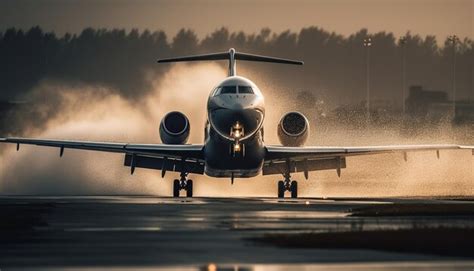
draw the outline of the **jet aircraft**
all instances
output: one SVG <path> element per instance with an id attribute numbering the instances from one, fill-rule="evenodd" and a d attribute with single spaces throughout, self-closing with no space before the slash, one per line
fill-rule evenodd
<path id="1" fill-rule="evenodd" d="M 60 148 L 58 153 L 62 156 L 65 148 L 118 153 L 124 154 L 124 165 L 131 168 L 131 175 L 138 168 L 160 170 L 163 178 L 168 171 L 180 172 L 180 178 L 173 181 L 173 197 L 179 197 L 181 189 L 185 191 L 187 197 L 193 197 L 193 181 L 187 178 L 189 174 L 204 174 L 211 177 L 229 178 L 233 184 L 234 178 L 247 178 L 262 175 L 283 175 L 278 182 L 278 198 L 283 198 L 287 191 L 293 199 L 298 197 L 298 183 L 290 175 L 301 171 L 307 180 L 309 171 L 334 169 L 340 177 L 342 168 L 346 168 L 346 157 L 398 152 L 403 153 L 406 160 L 406 153 L 412 151 L 436 151 L 438 155 L 440 150 L 449 149 L 474 149 L 474 146 L 450 145 L 402 145 L 355 147 L 340 147 L 304 146 L 309 134 L 309 121 L 303 114 L 295 111 L 284 114 L 279 122 L 277 131 L 281 146 L 265 145 L 263 127 L 265 116 L 264 96 L 255 83 L 248 79 L 236 74 L 236 60 L 299 65 L 303 65 L 302 61 L 292 60 L 237 52 L 232 48 L 226 52 L 162 59 L 158 63 L 194 61 L 227 60 L 229 64 L 228 69 L 228 77 L 221 81 L 210 93 L 207 104 L 207 120 L 204 128 L 204 144 L 186 144 L 190 131 L 190 122 L 183 113 L 176 111 L 167 113 L 160 122 L 159 133 L 163 144 L 138 144 L 22 138 L 14 137 L 0 138 L 0 142 L 16 144 L 18 151 L 21 144 L 27 144 Z"/>

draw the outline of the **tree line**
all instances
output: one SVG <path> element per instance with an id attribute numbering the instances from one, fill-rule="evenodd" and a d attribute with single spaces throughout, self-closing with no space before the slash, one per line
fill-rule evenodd
<path id="1" fill-rule="evenodd" d="M 293 68 L 280 65 L 253 63 L 239 64 L 239 71 L 253 79 L 251 74 L 258 74 L 258 79 L 271 81 L 275 89 L 263 91 L 275 93 L 291 90 L 311 92 L 317 97 L 337 105 L 365 100 L 367 48 L 363 46 L 363 39 L 370 36 L 374 45 L 370 47 L 370 84 L 375 99 L 386 99 L 400 102 L 402 51 L 403 45 L 405 52 L 407 85 L 417 84 L 433 89 L 451 91 L 452 80 L 453 46 L 446 37 L 437 37 L 444 40 L 439 46 L 436 36 L 423 37 L 406 32 L 406 43 L 402 45 L 393 33 L 385 32 L 369 33 L 365 28 L 347 37 L 316 27 L 307 27 L 298 32 L 286 31 L 277 34 L 266 28 L 257 33 L 231 32 L 225 28 L 218 29 L 201 40 L 191 29 L 182 29 L 173 37 L 169 37 L 162 31 L 111 29 L 98 29 L 88 28 L 77 34 L 66 34 L 59 36 L 52 32 L 45 32 L 39 26 L 26 30 L 11 28 L 0 33 L 0 100 L 19 100 L 43 79 L 53 79 L 63 81 L 110 86 L 121 95 L 129 99 L 138 99 L 150 90 L 151 85 L 145 74 L 152 72 L 158 79 L 170 66 L 156 64 L 156 58 L 227 50 L 232 46 L 239 51 L 305 60 L 305 67 Z M 467 38 L 456 43 L 456 83 L 459 98 L 473 96 L 473 74 L 474 42 Z"/>

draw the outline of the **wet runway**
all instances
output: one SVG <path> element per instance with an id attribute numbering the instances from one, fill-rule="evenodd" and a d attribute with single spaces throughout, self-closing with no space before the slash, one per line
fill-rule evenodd
<path id="1" fill-rule="evenodd" d="M 474 263 L 473 259 L 419 254 L 410 254 L 358 249 L 290 249 L 255 243 L 249 238 L 260 237 L 267 233 L 311 232 L 409 228 L 415 224 L 429 226 L 457 226 L 474 227 L 474 218 L 462 216 L 440 218 L 436 216 L 399 217 L 349 217 L 350 210 L 354 208 L 399 202 L 445 203 L 450 205 L 453 200 L 415 199 L 275 199 L 237 198 L 231 199 L 209 198 L 177 199 L 142 196 L 58 197 L 0 197 L 0 208 L 3 222 L 1 231 L 0 270 L 32 268 L 58 269 L 79 268 L 109 268 L 124 267 L 134 269 L 215 270 L 216 265 L 219 270 L 286 270 L 290 268 L 313 270 L 379 269 L 396 270 L 428 269 L 433 270 L 472 270 Z"/>

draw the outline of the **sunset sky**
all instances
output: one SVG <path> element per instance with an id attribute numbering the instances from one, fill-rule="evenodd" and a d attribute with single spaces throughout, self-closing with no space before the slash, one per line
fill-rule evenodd
<path id="1" fill-rule="evenodd" d="M 433 35 L 444 37 L 453 34 L 463 37 L 474 37 L 473 27 L 474 0 L 306 0 L 292 1 L 276 0 L 244 1 L 218 0 L 139 0 L 133 1 L 114 0 L 0 0 L 0 31 L 10 27 L 27 28 L 37 25 L 48 31 L 54 31 L 61 35 L 67 32 L 77 33 L 86 27 L 164 30 L 172 37 L 180 28 L 191 28 L 201 37 L 223 26 L 227 27 L 232 31 L 258 32 L 262 27 L 268 27 L 277 32 L 288 30 L 298 31 L 303 27 L 316 25 L 343 35 L 348 35 L 362 28 L 368 28 L 370 32 L 386 31 L 394 32 L 397 37 L 408 31 L 422 35 Z"/>

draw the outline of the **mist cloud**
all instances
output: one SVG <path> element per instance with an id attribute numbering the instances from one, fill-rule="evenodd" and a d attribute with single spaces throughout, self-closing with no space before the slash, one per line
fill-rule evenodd
<path id="1" fill-rule="evenodd" d="M 205 106 L 208 95 L 213 86 L 225 76 L 225 70 L 217 64 L 200 64 L 196 65 L 176 64 L 160 79 L 150 78 L 153 91 L 139 100 L 128 100 L 110 88 L 94 85 L 70 85 L 63 83 L 45 81 L 33 89 L 30 95 L 43 98 L 43 102 L 34 104 L 30 110 L 41 116 L 42 124 L 29 123 L 24 135 L 29 137 L 125 142 L 159 143 L 158 126 L 161 118 L 167 111 L 178 110 L 183 112 L 191 119 L 191 143 L 202 143 L 205 117 Z M 64 157 L 59 158 L 59 149 L 22 145 L 19 153 L 10 145 L 1 145 L 2 151 L 0 155 L 0 194 L 46 194 L 50 195 L 105 194 L 140 194 L 169 195 L 171 190 L 171 179 L 176 178 L 178 173 L 169 173 L 163 181 L 157 171 L 138 169 L 132 177 L 128 168 L 123 167 L 123 155 L 75 150 L 65 150 Z M 439 161 L 434 152 L 428 152 L 409 154 L 409 161 L 405 163 L 401 154 L 348 158 L 347 169 L 343 170 L 342 177 L 338 178 L 335 171 L 311 172 L 309 181 L 305 181 L 301 174 L 294 174 L 294 178 L 300 181 L 301 196 L 368 196 L 453 195 L 473 195 L 473 160 L 470 151 L 442 151 Z M 344 127 L 318 127 L 318 123 L 311 123 L 316 126 L 309 143 L 320 145 L 357 145 L 437 142 L 442 143 L 452 140 L 452 134 L 442 136 L 429 133 L 412 137 L 402 137 L 395 128 L 364 131 L 349 131 Z M 235 184 L 231 185 L 229 180 L 190 175 L 196 182 L 195 195 L 218 196 L 274 196 L 276 192 L 276 181 L 280 176 L 261 177 L 249 179 L 237 179 Z M 274 85 L 267 83 L 261 85 L 267 99 L 266 144 L 278 144 L 275 134 L 277 121 L 284 112 L 297 109 L 295 105 L 272 93 Z"/>
<path id="2" fill-rule="evenodd" d="M 123 142 L 159 143 L 158 126 L 162 116 L 172 110 L 180 110 L 188 116 L 192 124 L 190 142 L 201 143 L 203 139 L 206 100 L 210 89 L 225 75 L 224 70 L 214 64 L 204 64 L 199 66 L 191 65 L 174 66 L 161 80 L 150 82 L 154 89 L 140 101 L 128 101 L 109 88 L 97 86 L 70 86 L 62 83 L 44 82 L 30 92 L 33 97 L 42 97 L 43 102 L 35 103 L 30 111 L 35 113 L 44 122 L 36 127 L 33 122 L 25 129 L 24 136 L 30 137 Z M 22 145 L 20 152 L 16 153 L 14 146 L 1 146 L 4 151 L 0 157 L 0 191 L 4 194 L 123 194 L 127 193 L 144 194 L 168 194 L 166 188 L 171 186 L 167 182 L 161 181 L 156 172 L 143 170 L 138 170 L 134 176 L 130 176 L 129 168 L 123 167 L 123 155 L 73 150 L 65 150 L 64 157 L 60 158 L 57 148 L 45 148 Z"/>

